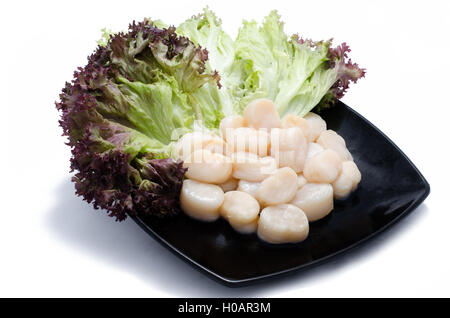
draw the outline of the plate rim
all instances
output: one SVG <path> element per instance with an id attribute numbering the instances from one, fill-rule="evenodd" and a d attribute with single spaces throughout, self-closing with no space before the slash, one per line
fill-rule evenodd
<path id="1" fill-rule="evenodd" d="M 361 119 L 389 142 L 407 161 L 422 181 L 424 189 L 423 193 L 417 198 L 400 214 L 395 218 L 377 230 L 357 241 L 345 248 L 310 262 L 293 267 L 280 271 L 253 277 L 241 279 L 232 279 L 224 277 L 203 265 L 197 262 L 172 245 L 159 235 L 138 216 L 134 215 L 129 215 L 133 220 L 151 236 L 184 261 L 206 273 L 208 277 L 212 278 L 228 287 L 240 287 L 272 278 L 283 276 L 311 268 L 326 262 L 332 258 L 347 253 L 369 241 L 369 240 L 385 231 L 414 210 L 427 198 L 431 190 L 430 185 L 420 171 L 403 151 L 384 133 L 362 115 L 341 101 L 337 102 Z"/>

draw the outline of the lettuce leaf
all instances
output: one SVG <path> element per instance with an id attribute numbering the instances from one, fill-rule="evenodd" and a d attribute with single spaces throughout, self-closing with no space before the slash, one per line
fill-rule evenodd
<path id="1" fill-rule="evenodd" d="M 273 11 L 266 17 L 261 25 L 254 21 L 244 21 L 234 42 L 222 29 L 221 22 L 211 10 L 205 8 L 202 13 L 187 20 L 178 27 L 176 31 L 209 50 L 210 59 L 206 63 L 208 70 L 216 69 L 220 75 L 223 90 L 215 86 L 205 85 L 194 94 L 204 102 L 216 104 L 216 109 L 227 115 L 241 113 L 244 107 L 252 100 L 265 97 L 273 100 L 281 115 L 292 113 L 303 116 L 317 106 L 328 107 L 345 94 L 350 82 L 355 82 L 364 75 L 365 71 L 349 61 L 347 54 L 351 49 L 344 43 L 336 48 L 332 48 L 332 40 L 320 41 L 304 40 L 297 35 L 289 36 L 284 32 L 284 26 L 277 12 Z"/>
<path id="2" fill-rule="evenodd" d="M 148 19 L 143 22 L 131 24 L 127 33 L 120 32 L 109 37 L 105 45 L 99 45 L 95 53 L 89 57 L 87 66 L 76 70 L 72 83 L 67 83 L 56 106 L 61 112 L 60 123 L 72 149 L 71 169 L 76 172 L 73 178 L 77 193 L 97 208 L 105 209 L 118 220 L 123 220 L 127 214 L 136 214 L 164 216 L 179 213 L 179 194 L 185 170 L 181 163 L 170 159 L 172 135 L 176 130 L 192 131 L 196 119 L 214 127 L 218 118 L 212 105 L 193 103 L 193 92 L 207 83 L 213 86 L 219 83 L 218 72 L 205 72 L 208 53 L 188 39 L 177 35 L 173 27 L 164 29 L 157 28 Z"/>
<path id="3" fill-rule="evenodd" d="M 272 11 L 265 19 L 260 27 L 255 21 L 245 21 L 238 34 L 236 41 L 236 59 L 246 61 L 251 66 L 246 72 L 247 77 L 256 73 L 259 81 L 253 88 L 252 93 L 258 96 L 262 96 L 273 100 L 281 115 L 292 113 L 303 116 L 314 108 L 324 99 L 323 106 L 333 102 L 335 98 L 341 98 L 348 87 L 350 81 L 356 82 L 359 78 L 364 76 L 365 71 L 346 59 L 349 48 L 344 44 L 335 49 L 331 48 L 332 41 L 318 41 L 304 40 L 297 35 L 289 37 L 285 34 L 280 17 L 276 11 Z"/>
<path id="4" fill-rule="evenodd" d="M 236 106 L 239 102 L 234 95 L 227 89 L 230 87 L 230 73 L 235 61 L 235 56 L 234 43 L 230 36 L 224 32 L 221 25 L 222 23 L 212 11 L 205 7 L 202 13 L 187 20 L 177 27 L 177 33 L 188 38 L 196 44 L 202 47 L 208 48 L 208 59 L 205 63 L 207 71 L 216 70 L 220 75 L 220 86 L 207 84 L 200 88 L 193 94 L 196 100 L 201 104 L 205 104 L 214 105 L 216 112 L 220 119 L 224 116 L 235 114 L 240 110 Z M 215 127 L 218 127 L 219 121 Z M 240 80 L 240 77 L 235 80 Z"/>

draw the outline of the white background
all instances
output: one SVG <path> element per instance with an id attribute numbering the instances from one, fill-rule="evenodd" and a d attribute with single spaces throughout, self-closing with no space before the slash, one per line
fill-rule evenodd
<path id="1" fill-rule="evenodd" d="M 0 8 L 1 37 L 0 42 L 1 165 L 0 192 L 0 296 L 123 296 L 127 297 L 208 296 L 314 297 L 319 296 L 450 296 L 450 224 L 448 179 L 450 166 L 448 149 L 450 104 L 449 90 L 450 76 L 450 6 L 448 1 L 351 1 L 162 1 L 91 1 L 40 2 L 3 1 Z M 207 3 L 222 18 L 225 29 L 234 36 L 242 19 L 260 19 L 272 9 L 279 9 L 288 33 L 297 33 L 315 39 L 335 38 L 335 43 L 346 41 L 352 47 L 351 58 L 368 70 L 366 78 L 350 89 L 344 100 L 388 135 L 411 159 L 431 184 L 431 194 L 419 208 L 384 234 L 346 256 L 310 270 L 280 279 L 244 288 L 231 289 L 218 284 L 176 257 L 141 230 L 130 220 L 119 224 L 75 196 L 69 173 L 69 149 L 62 138 L 54 103 L 65 81 L 71 80 L 74 69 L 85 64 L 87 55 L 94 50 L 102 27 L 123 31 L 133 19 L 140 20 L 144 17 L 158 18 L 175 25 L 201 10 Z"/>

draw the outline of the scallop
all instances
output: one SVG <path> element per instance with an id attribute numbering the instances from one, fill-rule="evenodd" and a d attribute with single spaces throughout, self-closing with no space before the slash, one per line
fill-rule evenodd
<path id="1" fill-rule="evenodd" d="M 223 189 L 224 192 L 232 191 L 237 189 L 239 180 L 236 179 L 232 177 L 230 178 L 225 182 L 218 185 Z"/>
<path id="2" fill-rule="evenodd" d="M 234 229 L 238 232 L 244 234 L 248 234 L 256 232 L 258 224 L 258 220 L 256 220 L 253 222 L 245 225 L 234 227 Z M 259 217 L 258 218 L 259 220 Z"/>
<path id="3" fill-rule="evenodd" d="M 306 178 L 301 174 L 300 173 L 297 177 L 297 183 L 298 189 L 304 186 L 307 182 Z"/>
<path id="4" fill-rule="evenodd" d="M 353 160 L 351 155 L 346 146 L 345 140 L 333 130 L 327 130 L 322 132 L 316 142 L 321 145 L 325 149 L 330 149 L 335 151 L 341 158 L 341 160 L 345 161 L 349 160 Z"/>
<path id="5" fill-rule="evenodd" d="M 280 127 L 280 118 L 277 110 L 275 106 L 271 100 L 267 99 L 258 99 L 249 103 L 245 108 L 243 114 L 244 119 L 244 123 L 249 127 L 256 128 L 256 129 L 263 128 L 269 129 L 273 128 Z"/>
<path id="6" fill-rule="evenodd" d="M 278 150 L 282 151 L 289 150 L 294 150 L 299 148 L 299 147 L 303 148 L 307 148 L 307 142 L 305 137 L 302 131 L 299 127 L 292 127 L 290 128 L 275 128 L 271 130 L 270 134 L 270 138 L 271 150 L 275 151 Z"/>
<path id="7" fill-rule="evenodd" d="M 291 128 L 282 129 L 274 128 L 271 132 L 271 156 L 277 160 L 279 167 L 290 167 L 296 172 L 302 172 L 306 158 L 308 146 L 307 141 L 300 128 L 298 127 L 293 127 Z"/>
<path id="8" fill-rule="evenodd" d="M 256 197 L 257 190 L 258 190 L 261 184 L 261 182 L 252 182 L 244 180 L 239 180 L 237 190 L 245 192 L 253 196 L 254 197 Z"/>
<path id="9" fill-rule="evenodd" d="M 206 141 L 203 145 L 203 149 L 211 151 L 213 153 L 218 153 L 226 156 L 232 154 L 232 150 L 230 146 L 221 138 L 220 137 L 216 137 L 207 142 Z"/>
<path id="10" fill-rule="evenodd" d="M 249 229 L 256 229 L 254 225 L 256 224 L 257 220 L 260 210 L 259 204 L 255 198 L 249 194 L 245 192 L 237 191 L 232 191 L 225 193 L 223 203 L 220 209 L 220 214 L 223 218 L 227 220 L 234 229 L 238 231 L 242 230 L 242 232 L 249 233 Z"/>
<path id="11" fill-rule="evenodd" d="M 242 116 L 238 115 L 233 115 L 235 116 L 228 116 L 222 119 L 220 123 L 219 127 L 222 137 L 226 137 L 227 130 L 242 127 L 244 126 L 244 119 Z"/>
<path id="12" fill-rule="evenodd" d="M 342 199 L 346 197 L 356 188 L 359 183 L 361 179 L 361 174 L 356 164 L 352 161 L 346 161 L 342 163 L 342 170 L 338 178 L 332 183 L 334 195 L 334 197 L 338 199 Z"/>
<path id="13" fill-rule="evenodd" d="M 320 144 L 325 148 L 329 148 L 330 147 L 326 147 L 330 144 L 336 144 L 334 143 L 340 144 L 345 146 L 345 141 L 342 136 L 338 135 L 335 131 L 334 131 L 330 129 L 323 131 L 320 135 L 317 141 Z"/>
<path id="14" fill-rule="evenodd" d="M 304 212 L 299 208 L 290 204 L 282 204 L 280 205 L 270 206 L 263 209 L 260 214 L 257 232 L 258 236 L 263 240 L 269 243 L 277 244 L 284 243 L 297 243 L 303 241 L 308 236 L 309 230 L 308 220 Z"/>
<path id="15" fill-rule="evenodd" d="M 360 182 L 362 177 L 361 173 L 358 168 L 354 161 L 347 161 L 345 162 L 343 162 L 343 169 L 345 168 L 346 173 L 351 179 L 353 184 L 352 189 L 352 191 L 356 189 L 356 188 Z"/>
<path id="16" fill-rule="evenodd" d="M 303 210 L 307 217 L 310 222 L 318 220 L 324 217 L 330 213 L 333 209 L 333 188 L 330 184 L 322 183 L 307 183 L 302 187 L 298 190 L 294 198 L 291 203 Z"/>
<path id="17" fill-rule="evenodd" d="M 188 215 L 196 219 L 210 222 L 216 220 L 220 215 L 219 210 L 224 200 L 224 192 L 219 186 L 200 182 L 194 180 L 184 179 L 180 196 L 180 201 L 181 209 Z"/>
<path id="18" fill-rule="evenodd" d="M 198 150 L 203 148 L 203 144 L 205 140 L 210 136 L 205 136 L 202 132 L 192 132 L 184 135 L 179 139 L 175 145 L 174 150 L 175 157 L 183 160 L 193 152 L 193 151 Z"/>
<path id="19" fill-rule="evenodd" d="M 337 179 L 332 183 L 333 191 L 334 198 L 338 199 L 342 199 L 345 198 L 351 193 L 353 184 L 352 180 L 345 174 L 341 173 Z"/>
<path id="20" fill-rule="evenodd" d="M 322 132 L 326 130 L 326 122 L 318 115 L 314 113 L 310 112 L 303 118 L 308 122 L 310 126 L 309 137 L 309 141 L 315 141 L 319 137 Z"/>
<path id="21" fill-rule="evenodd" d="M 191 132 L 184 135 L 179 139 L 175 145 L 174 149 L 174 153 L 175 157 L 184 160 L 195 151 L 207 148 L 213 152 L 225 154 L 226 145 L 222 138 L 211 133 L 195 132 Z"/>
<path id="22" fill-rule="evenodd" d="M 335 151 L 328 149 L 318 153 L 308 160 L 306 162 L 304 167 L 303 174 L 308 181 L 308 182 L 325 183 L 331 183 L 336 180 L 340 173 L 342 168 L 342 162 L 339 156 Z"/>
<path id="23" fill-rule="evenodd" d="M 284 117 L 281 121 L 281 128 L 285 128 L 298 127 L 302 129 L 303 134 L 308 141 L 309 141 L 310 129 L 311 129 L 309 124 L 306 120 L 306 119 L 300 117 L 294 114 L 289 114 Z"/>
<path id="24" fill-rule="evenodd" d="M 266 130 L 262 129 L 257 130 L 252 128 L 244 127 L 232 129 L 228 129 L 225 137 L 227 142 L 231 149 L 235 152 L 247 152 L 256 154 L 260 156 L 267 156 L 270 143 L 270 135 Z"/>
<path id="25" fill-rule="evenodd" d="M 184 167 L 188 169 L 185 174 L 187 178 L 203 182 L 218 184 L 224 183 L 226 181 L 231 177 L 232 171 L 232 164 L 231 159 L 220 154 L 212 152 L 208 150 L 201 149 L 195 151 L 189 156 L 186 159 L 183 163 Z"/>
<path id="26" fill-rule="evenodd" d="M 295 195 L 298 188 L 298 184 L 297 175 L 293 169 L 287 167 L 278 169 L 275 173 L 269 177 L 262 182 L 256 193 L 256 197 L 260 203 L 264 206 L 281 204 L 286 203 L 293 199 Z"/>
<path id="27" fill-rule="evenodd" d="M 233 162 L 233 177 L 237 179 L 243 179 L 248 181 L 257 182 L 261 181 L 265 179 L 274 173 L 278 167 L 275 159 L 271 157 L 266 157 L 260 158 L 254 154 L 242 152 L 238 152 L 232 156 Z"/>
<path id="28" fill-rule="evenodd" d="M 324 148 L 319 144 L 314 142 L 310 142 L 308 145 L 308 150 L 306 156 L 306 160 L 308 160 L 314 156 L 316 154 L 324 150 Z"/>
<path id="29" fill-rule="evenodd" d="M 280 151 L 276 154 L 273 156 L 276 160 L 277 162 L 279 167 L 288 167 L 292 169 L 297 173 L 302 172 L 304 168 L 304 165 L 306 161 L 306 149 L 302 148 L 300 148 L 296 150 Z"/>

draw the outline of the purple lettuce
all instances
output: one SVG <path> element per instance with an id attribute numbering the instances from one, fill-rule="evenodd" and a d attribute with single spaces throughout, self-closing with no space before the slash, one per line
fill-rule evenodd
<path id="1" fill-rule="evenodd" d="M 336 47 L 332 48 L 332 39 L 325 41 L 314 41 L 310 39 L 305 39 L 296 37 L 296 41 L 300 44 L 306 44 L 312 49 L 323 46 L 327 47 L 327 69 L 337 69 L 335 81 L 329 90 L 324 96 L 317 106 L 318 110 L 332 106 L 335 102 L 343 97 L 349 88 L 351 82 L 355 83 L 361 78 L 365 77 L 366 71 L 364 68 L 360 68 L 358 64 L 351 61 L 348 57 L 348 53 L 352 51 L 345 41 Z"/>
<path id="2" fill-rule="evenodd" d="M 128 215 L 144 215 L 165 216 L 177 214 L 180 210 L 178 199 L 185 171 L 181 162 L 168 158 L 172 129 L 189 127 L 195 117 L 195 110 L 188 102 L 188 94 L 208 82 L 218 86 L 218 73 L 205 74 L 205 63 L 208 57 L 207 51 L 195 45 L 185 37 L 177 36 L 173 28 L 159 29 L 146 20 L 142 23 L 131 23 L 128 33 L 120 33 L 110 37 L 105 47 L 101 46 L 89 57 L 86 66 L 77 70 L 71 83 L 66 84 L 55 107 L 61 112 L 60 124 L 72 150 L 71 168 L 75 173 L 72 179 L 75 184 L 76 192 L 95 207 L 104 209 L 117 220 L 123 220 Z"/>

